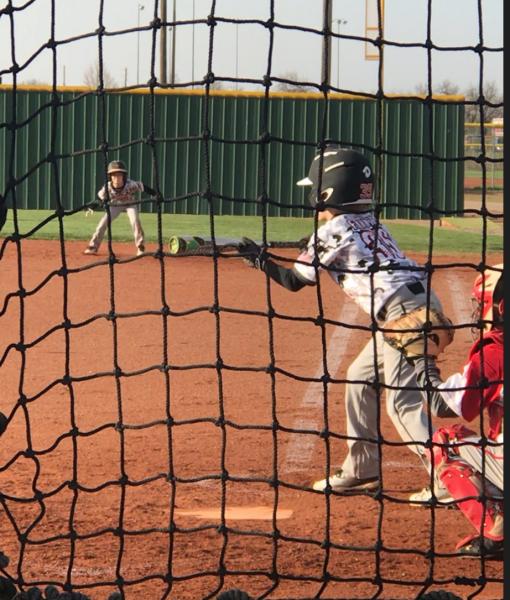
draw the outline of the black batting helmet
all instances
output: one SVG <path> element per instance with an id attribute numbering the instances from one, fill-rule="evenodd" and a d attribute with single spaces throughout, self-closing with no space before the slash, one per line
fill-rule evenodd
<path id="1" fill-rule="evenodd" d="M 121 172 L 127 174 L 127 169 L 124 162 L 120 160 L 114 160 L 109 163 L 107 169 L 107 174 L 109 174 L 117 172 Z"/>
<path id="2" fill-rule="evenodd" d="M 314 208 L 320 201 L 328 207 L 337 208 L 371 204 L 373 192 L 373 174 L 371 166 L 367 158 L 357 151 L 334 145 L 327 145 L 322 152 L 318 151 L 311 164 L 308 176 L 296 183 L 300 186 L 312 186 L 309 198 L 310 203 Z M 322 175 L 320 179 L 321 190 L 318 192 L 320 169 L 322 165 Z"/>

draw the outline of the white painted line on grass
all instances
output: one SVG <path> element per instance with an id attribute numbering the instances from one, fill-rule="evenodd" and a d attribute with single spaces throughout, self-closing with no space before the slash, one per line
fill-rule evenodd
<path id="1" fill-rule="evenodd" d="M 307 429 L 317 431 L 323 427 L 322 423 L 324 395 L 322 382 L 311 382 L 298 408 L 311 411 L 306 417 L 297 418 L 293 424 L 293 429 Z M 291 473 L 305 470 L 309 466 L 314 447 L 318 439 L 316 435 L 295 434 L 287 446 L 284 464 L 282 469 L 283 473 Z M 339 326 L 336 326 L 327 344 L 327 360 L 328 370 L 333 377 L 336 373 L 345 355 L 350 348 L 350 341 L 354 330 Z M 336 321 L 355 325 L 359 311 L 358 306 L 351 302 L 345 302 Z M 313 378 L 321 378 L 325 372 L 322 358 Z"/>

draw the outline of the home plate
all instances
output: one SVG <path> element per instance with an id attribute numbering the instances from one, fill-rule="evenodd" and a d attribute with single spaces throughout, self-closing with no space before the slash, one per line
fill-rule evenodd
<path id="1" fill-rule="evenodd" d="M 238 507 L 233 506 L 225 508 L 225 520 L 272 520 L 274 510 L 272 507 L 260 506 L 252 506 Z M 221 519 L 221 510 L 219 506 L 213 508 L 191 509 L 175 509 L 176 515 L 192 517 L 202 519 Z M 278 508 L 276 512 L 276 517 L 278 520 L 291 518 L 293 511 L 289 509 L 282 509 Z"/>

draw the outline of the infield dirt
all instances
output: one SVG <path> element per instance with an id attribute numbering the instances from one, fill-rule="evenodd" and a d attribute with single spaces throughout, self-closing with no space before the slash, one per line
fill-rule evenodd
<path id="1" fill-rule="evenodd" d="M 83 243 L 65 243 L 65 278 L 59 242 L 23 241 L 21 254 L 9 243 L 0 261 L 0 410 L 12 418 L 0 444 L 0 489 L 3 497 L 0 515 L 0 548 L 12 559 L 7 571 L 30 585 L 71 582 L 75 589 L 102 600 L 120 584 L 128 600 L 213 598 L 220 590 L 238 587 L 253 595 L 274 598 L 317 598 L 327 573 L 330 576 L 320 598 L 415 598 L 423 589 L 447 589 L 464 597 L 477 591 L 480 599 L 502 598 L 503 562 L 461 558 L 453 554 L 456 541 L 473 531 L 459 510 L 410 506 L 407 495 L 428 484 L 428 475 L 416 455 L 403 445 L 381 404 L 383 496 L 329 496 L 312 491 L 310 484 L 342 461 L 346 449 L 343 399 L 346 368 L 369 338 L 369 318 L 354 310 L 328 276 L 322 278 L 320 288 L 307 288 L 295 295 L 274 284 L 268 289 L 264 275 L 235 258 L 167 257 L 160 261 L 149 255 L 109 267 L 106 255 L 82 256 Z M 480 256 L 434 257 L 433 285 L 455 325 L 469 322 L 471 287 Z M 468 326 L 461 328 L 439 364 L 444 377 L 462 368 L 471 343 Z M 333 352 L 339 362 L 325 396 L 313 381 L 324 366 L 323 340 L 328 344 L 339 327 Z M 132 244 L 114 244 L 120 261 L 132 257 Z M 276 254 L 290 260 L 296 251 L 284 249 Z M 488 256 L 488 264 L 501 263 L 501 256 Z M 484 575 L 487 583 L 467 585 Z M 13 296 L 22 286 L 25 297 Z"/>

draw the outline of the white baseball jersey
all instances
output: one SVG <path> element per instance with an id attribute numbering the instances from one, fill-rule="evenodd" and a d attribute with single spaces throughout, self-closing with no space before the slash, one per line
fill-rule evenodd
<path id="1" fill-rule="evenodd" d="M 127 179 L 125 185 L 119 190 L 117 190 L 112 186 L 111 182 L 107 182 L 110 199 L 110 203 L 113 205 L 119 205 L 124 204 L 128 205 L 136 202 L 136 193 L 144 190 L 143 182 Z M 101 201 L 105 201 L 107 196 L 106 191 L 106 186 L 103 186 L 97 194 Z"/>
<path id="2" fill-rule="evenodd" d="M 301 279 L 310 283 L 316 283 L 317 270 L 327 269 L 333 280 L 341 286 L 349 297 L 353 300 L 370 315 L 372 298 L 372 280 L 373 276 L 373 292 L 374 314 L 377 314 L 391 296 L 403 285 L 423 280 L 423 272 L 410 270 L 417 267 L 416 263 L 405 256 L 390 233 L 381 223 L 377 224 L 375 215 L 371 212 L 362 214 L 340 214 L 319 227 L 309 240 L 306 250 L 301 253 L 293 267 L 296 273 Z M 369 270 L 374 264 L 375 257 L 379 265 L 372 275 Z M 316 235 L 318 259 L 314 265 Z"/>

